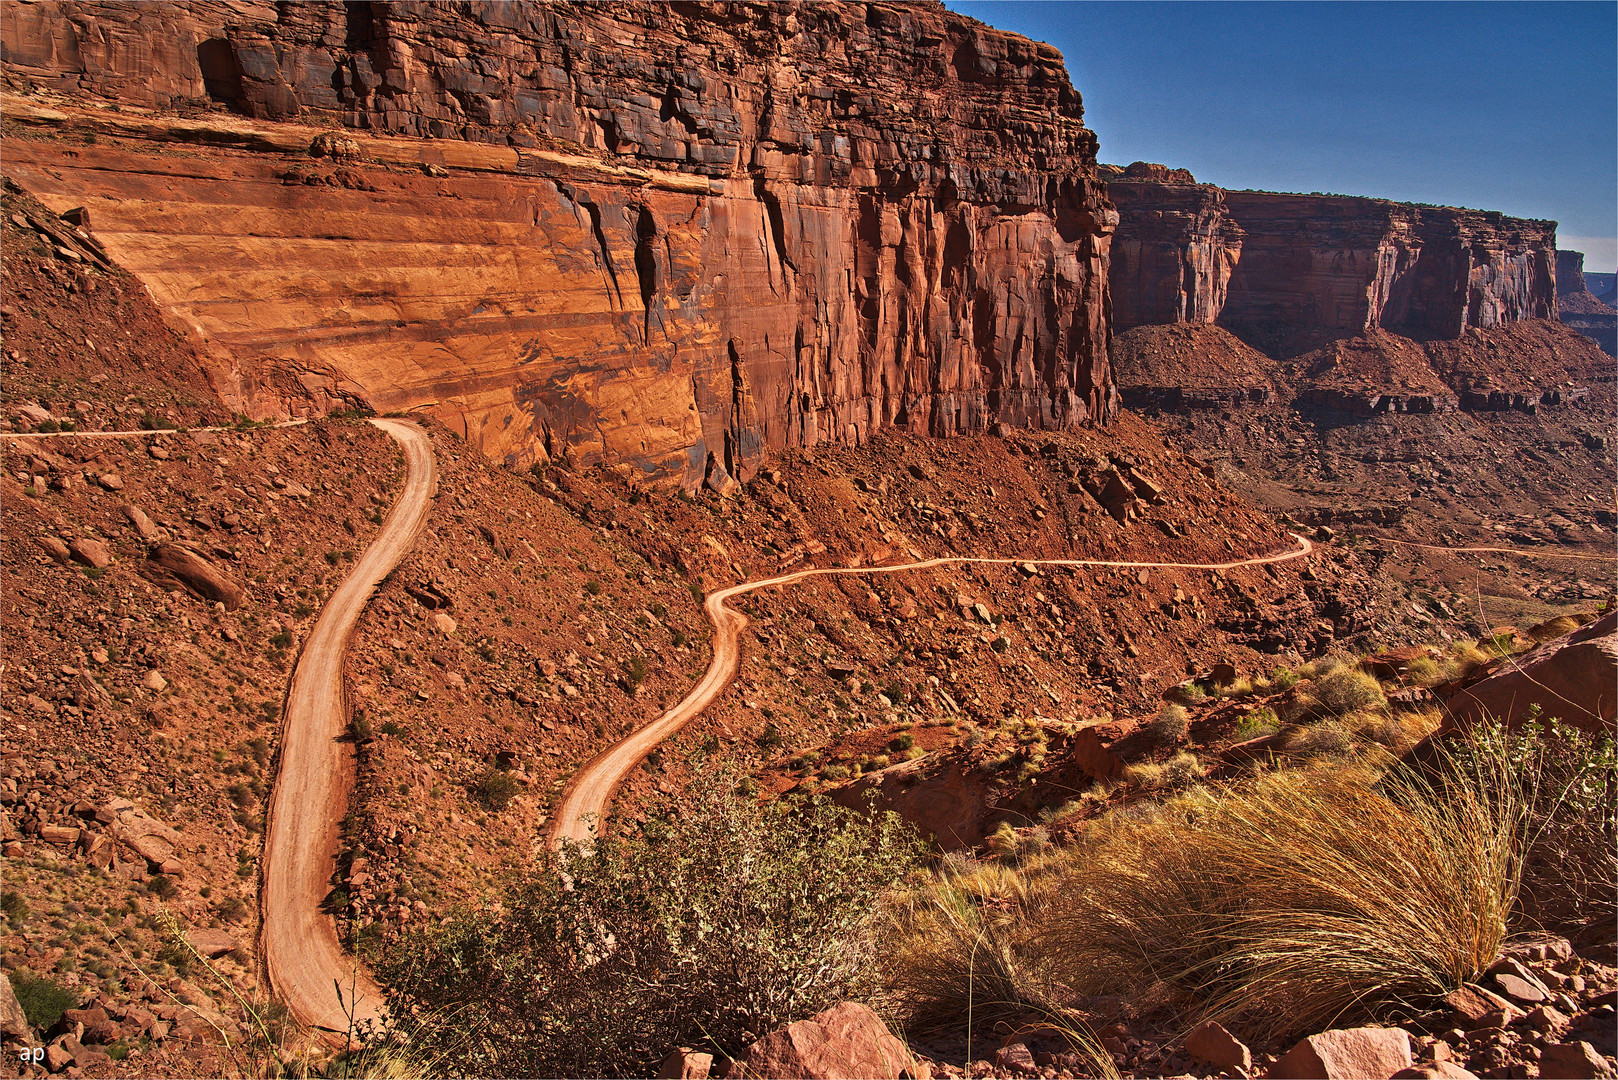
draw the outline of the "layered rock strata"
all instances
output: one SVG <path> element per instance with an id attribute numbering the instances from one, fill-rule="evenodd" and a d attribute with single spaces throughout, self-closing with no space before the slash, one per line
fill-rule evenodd
<path id="1" fill-rule="evenodd" d="M 1594 341 L 1609 355 L 1618 354 L 1618 312 L 1612 307 L 1610 299 L 1605 300 L 1595 295 L 1586 279 L 1583 252 L 1558 250 L 1556 254 L 1557 296 L 1558 316 L 1562 322 Z"/>
<path id="2" fill-rule="evenodd" d="M 1121 216 L 1115 247 L 1117 261 L 1131 269 L 1114 277 L 1113 296 L 1119 329 L 1150 323 L 1217 322 L 1284 352 L 1301 337 L 1345 336 L 1381 328 L 1416 338 L 1456 338 L 1467 327 L 1488 328 L 1524 319 L 1555 317 L 1554 222 L 1509 218 L 1500 213 L 1398 203 L 1372 198 L 1231 191 L 1196 184 L 1188 172 L 1138 164 L 1110 174 L 1110 194 Z"/>
<path id="3" fill-rule="evenodd" d="M 9 89 L 103 97 L 124 109 L 29 109 L 14 96 L 7 110 L 46 138 L 8 140 L 7 170 L 55 210 L 84 205 L 96 236 L 216 358 L 216 384 L 229 402 L 258 416 L 312 407 L 268 393 L 264 371 L 295 371 L 319 409 L 354 400 L 385 411 L 429 408 L 497 459 L 619 463 L 691 486 L 718 470 L 746 476 L 770 447 L 860 442 L 885 425 L 945 435 L 1006 423 L 1054 428 L 1108 420 L 1117 406 L 1109 365 L 1108 258 L 1116 215 L 1095 175 L 1095 142 L 1057 51 L 926 4 L 707 5 L 61 4 L 46 1 L 0 9 Z M 187 113 L 186 119 L 131 113 L 130 106 Z"/>

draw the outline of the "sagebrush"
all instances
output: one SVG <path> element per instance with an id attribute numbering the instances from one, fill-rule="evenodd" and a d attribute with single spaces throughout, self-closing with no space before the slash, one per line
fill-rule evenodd
<path id="1" fill-rule="evenodd" d="M 607 835 L 588 848 L 569 845 L 508 889 L 497 907 L 461 913 L 447 924 L 403 942 L 384 963 L 384 975 L 409 999 L 439 1014 L 455 1014 L 467 1037 L 464 1067 L 473 1074 L 519 1076 L 652 1076 L 664 1055 L 681 1044 L 733 1056 L 768 1031 L 875 988 L 871 923 L 878 895 L 917 863 L 921 848 L 913 832 L 891 813 L 856 813 L 819 799 L 765 805 L 731 794 L 727 785 L 695 794 L 651 819 L 638 835 Z"/>

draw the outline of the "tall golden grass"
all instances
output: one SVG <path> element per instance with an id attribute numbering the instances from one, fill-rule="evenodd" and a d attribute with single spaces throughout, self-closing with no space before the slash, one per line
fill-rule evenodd
<path id="1" fill-rule="evenodd" d="M 1477 975 L 1494 960 L 1506 931 L 1521 876 L 1524 800 L 1503 752 L 1474 745 L 1461 754 L 1441 750 L 1433 769 L 1355 767 L 1345 762 L 1260 776 L 1233 787 L 1177 800 L 1154 817 L 1122 821 L 1072 859 L 1053 887 L 1061 902 L 1047 905 L 1034 953 L 1079 994 L 1126 993 L 1159 983 L 1198 1003 L 1208 1016 L 1277 1034 L 1321 1028 L 1398 1007 L 1416 1008 Z"/>

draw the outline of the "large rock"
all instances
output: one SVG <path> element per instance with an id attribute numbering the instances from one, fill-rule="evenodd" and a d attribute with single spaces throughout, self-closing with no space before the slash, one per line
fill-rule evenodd
<path id="1" fill-rule="evenodd" d="M 143 571 L 143 575 L 164 587 L 181 587 L 206 600 L 223 604 L 228 611 L 240 607 L 245 595 L 243 588 L 231 579 L 215 564 L 191 549 L 175 543 L 163 543 L 154 548 Z"/>
<path id="2" fill-rule="evenodd" d="M 0 1032 L 7 1043 L 15 1041 L 30 1046 L 34 1045 L 33 1032 L 12 986 L 7 973 L 0 971 Z"/>
<path id="3" fill-rule="evenodd" d="M 1613 734 L 1618 716 L 1618 610 L 1561 638 L 1549 642 L 1515 660 L 1508 668 L 1468 687 L 1449 699 L 1446 719 L 1438 734 L 1462 728 L 1486 714 L 1504 720 L 1514 728 L 1523 724 L 1531 707 L 1538 705 L 1544 718 L 1555 717 L 1586 732 Z"/>
<path id="4" fill-rule="evenodd" d="M 69 542 L 68 547 L 73 560 L 95 569 L 101 569 L 110 565 L 113 559 L 111 550 L 105 542 L 93 538 L 79 537 Z"/>
<path id="5" fill-rule="evenodd" d="M 876 808 L 894 811 L 908 823 L 932 836 L 943 851 L 976 847 L 984 838 L 984 818 L 993 800 L 990 778 L 985 771 L 959 756 L 934 754 L 888 766 L 863 776 L 858 780 L 837 789 L 830 795 L 834 801 L 859 811 L 866 808 L 874 797 Z"/>
<path id="6" fill-rule="evenodd" d="M 725 1076 L 755 1080 L 896 1080 L 903 1075 L 917 1076 L 918 1065 L 903 1042 L 892 1034 L 880 1018 L 865 1005 L 845 1001 L 805 1021 L 796 1022 L 759 1040 L 731 1064 Z"/>
<path id="7" fill-rule="evenodd" d="M 1569 1043 L 1558 1043 L 1545 1046 L 1539 1064 L 1539 1074 L 1542 1080 L 1606 1080 L 1614 1076 L 1614 1067 L 1589 1042 L 1576 1041 Z"/>
<path id="8" fill-rule="evenodd" d="M 1413 1065 L 1410 1037 L 1403 1029 L 1366 1027 L 1333 1030 L 1306 1037 L 1277 1061 L 1265 1074 L 1272 1080 L 1387 1080 L 1396 1073 Z"/>
<path id="9" fill-rule="evenodd" d="M 928 4 L 678 5 L 285 5 L 256 0 L 139 5 L 48 1 L 0 6 L 8 78 L 153 109 L 224 105 L 256 121 L 189 112 L 185 122 L 95 110 L 8 110 L 8 119 L 49 127 L 116 124 L 119 139 L 8 141 L 7 173 L 56 210 L 85 205 L 110 255 L 141 278 L 161 306 L 210 340 L 215 384 L 231 407 L 253 412 L 361 400 L 383 412 L 425 407 L 492 458 L 520 465 L 548 458 L 626 464 L 693 489 L 706 480 L 709 454 L 744 484 L 772 448 L 863 443 L 887 427 L 946 436 L 1004 424 L 1051 428 L 1106 422 L 1118 407 L 1109 365 L 1108 263 L 1116 214 L 1095 171 L 1095 142 L 1057 50 Z M 352 128 L 341 140 L 351 166 L 306 155 L 327 116 Z M 188 167 L 162 148 L 177 139 L 207 160 Z M 231 143 L 230 155 L 209 156 L 208 139 Z"/>
<path id="10" fill-rule="evenodd" d="M 1209 1020 L 1195 1028 L 1186 1038 L 1184 1046 L 1186 1051 L 1198 1060 L 1214 1065 L 1223 1070 L 1251 1070 L 1252 1060 L 1250 1049 L 1218 1022 Z"/>

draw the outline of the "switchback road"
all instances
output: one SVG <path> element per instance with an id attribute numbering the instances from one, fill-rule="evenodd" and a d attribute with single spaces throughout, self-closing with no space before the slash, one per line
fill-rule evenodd
<path id="1" fill-rule="evenodd" d="M 683 700 L 653 721 L 603 751 L 581 768 L 564 792 L 554 815 L 549 839 L 553 848 L 565 841 L 588 843 L 612 796 L 629 772 L 653 749 L 698 715 L 729 685 L 739 664 L 739 635 L 749 622 L 746 616 L 725 606 L 732 597 L 767 587 L 793 584 L 816 576 L 882 574 L 924 569 L 951 564 L 986 564 L 1070 567 L 1172 569 L 1218 571 L 1285 562 L 1309 555 L 1315 548 L 1311 541 L 1295 534 L 1299 547 L 1291 551 L 1217 564 L 1177 563 L 1064 559 L 1026 559 L 971 557 L 942 557 L 908 563 L 858 568 L 809 569 L 734 586 L 709 594 L 704 609 L 714 628 L 712 659 L 701 681 Z"/>

